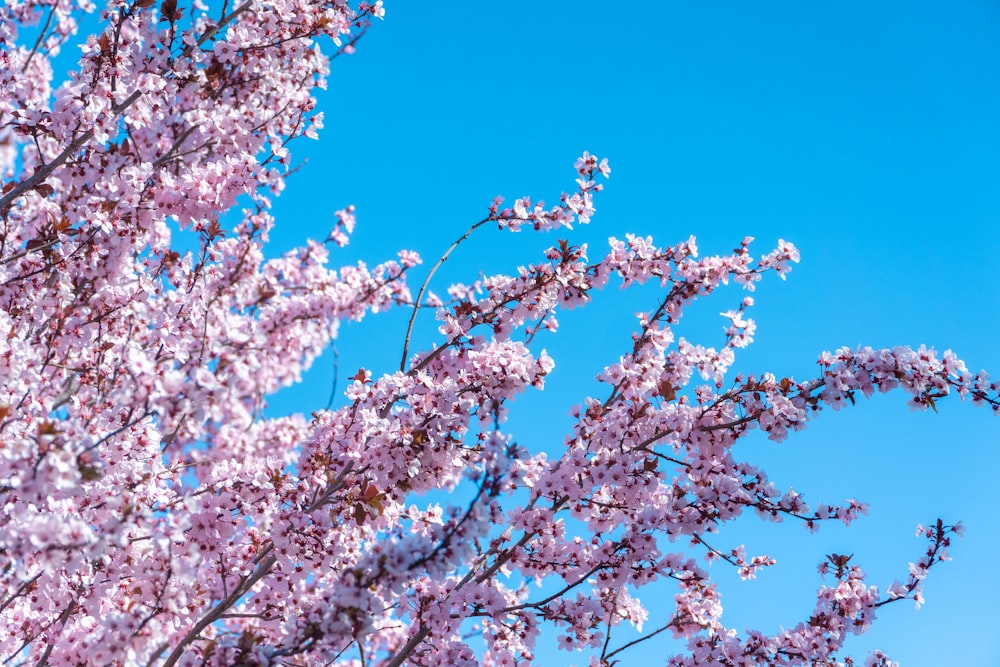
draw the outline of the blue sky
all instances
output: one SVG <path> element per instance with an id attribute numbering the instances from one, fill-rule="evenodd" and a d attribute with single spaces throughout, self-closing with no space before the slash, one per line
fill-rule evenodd
<path id="1" fill-rule="evenodd" d="M 351 245 L 334 256 L 334 261 L 381 261 L 408 247 L 432 261 L 471 223 L 481 218 L 491 197 L 529 195 L 552 201 L 573 183 L 572 162 L 584 149 L 610 159 L 613 173 L 591 225 L 555 235 L 505 235 L 486 228 L 456 252 L 432 286 L 443 293 L 450 280 L 466 281 L 537 259 L 559 238 L 590 243 L 593 258 L 603 253 L 608 235 L 649 234 L 665 245 L 696 234 L 703 253 L 729 252 L 746 235 L 755 236 L 758 255 L 782 238 L 797 244 L 803 256 L 785 283 L 771 276 L 756 293 L 757 342 L 737 358 L 739 370 L 809 377 L 820 351 L 846 345 L 920 345 L 954 349 L 973 369 L 1000 370 L 997 334 L 1000 329 L 1000 125 L 999 4 L 985 1 L 621 3 L 570 1 L 434 4 L 394 0 L 351 58 L 337 59 L 320 104 L 328 116 L 319 142 L 293 145 L 294 158 L 310 160 L 277 202 L 274 253 L 328 233 L 336 209 L 355 203 L 359 224 Z M 825 411 L 812 427 L 780 445 L 752 438 L 740 446 L 781 484 L 792 485 L 811 501 L 859 498 L 873 505 L 871 515 L 847 530 L 830 526 L 811 536 L 800 527 L 741 522 L 722 535 L 722 544 L 746 542 L 749 552 L 768 552 L 780 562 L 753 582 L 742 584 L 717 565 L 729 623 L 773 632 L 807 617 L 819 579 L 814 568 L 829 552 L 851 553 L 881 587 L 902 576 L 923 548 L 912 527 L 939 517 L 966 522 L 968 534 L 951 549 L 954 561 L 934 569 L 926 587 L 927 605 L 916 613 L 909 601 L 883 608 L 874 631 L 851 643 L 857 657 L 878 646 L 906 665 L 1000 665 L 997 558 L 1000 530 L 996 499 L 1000 419 L 955 399 L 940 404 L 940 413 L 911 413 L 902 394 L 891 394 L 842 412 Z M 569 422 L 568 408 L 582 399 L 593 375 L 627 348 L 634 312 L 653 305 L 653 290 L 608 290 L 582 311 L 562 315 L 560 332 L 541 341 L 558 363 L 545 391 L 516 401 L 510 427 L 525 446 L 557 452 Z M 377 373 L 398 365 L 406 314 L 396 312 L 344 327 L 338 345 L 342 379 L 363 365 Z M 716 345 L 722 342 L 722 312 L 737 305 L 742 294 L 729 289 L 694 307 L 678 332 L 696 342 Z M 328 400 L 332 358 L 327 355 L 299 386 L 272 398 L 271 413 L 317 410 Z M 667 647 L 650 643 L 626 656 L 626 664 L 656 664 Z M 433 320 L 424 317 L 419 340 L 432 340 Z M 562 653 L 544 663 L 567 664 L 572 657 Z"/>

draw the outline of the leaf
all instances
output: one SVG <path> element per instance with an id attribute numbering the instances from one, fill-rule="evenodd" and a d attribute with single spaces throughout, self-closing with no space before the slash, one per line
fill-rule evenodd
<path id="1" fill-rule="evenodd" d="M 676 397 L 676 392 L 677 388 L 672 385 L 669 381 L 664 380 L 659 383 L 658 390 L 659 395 L 666 401 L 673 401 Z"/>
<path id="2" fill-rule="evenodd" d="M 258 303 L 265 302 L 276 295 L 277 291 L 267 285 L 258 286 Z M 180 260 L 180 255 L 175 252 L 171 256 L 171 263 L 175 263 Z M 163 260 L 167 260 L 166 254 Z"/>
<path id="3" fill-rule="evenodd" d="M 226 70 L 225 64 L 217 60 L 213 60 L 211 64 L 205 69 L 205 75 L 210 81 L 215 80 L 221 77 L 225 74 Z"/>
<path id="4" fill-rule="evenodd" d="M 853 557 L 854 554 L 846 555 L 833 553 L 827 556 L 828 561 L 837 568 L 836 576 L 839 578 L 843 576 L 849 562 Z"/>
<path id="5" fill-rule="evenodd" d="M 363 525 L 368 515 L 367 511 L 361 503 L 354 504 L 354 517 L 357 524 L 359 526 Z"/>
<path id="6" fill-rule="evenodd" d="M 60 433 L 56 422 L 50 420 L 46 420 L 38 423 L 37 431 L 39 436 L 53 436 Z"/>
<path id="7" fill-rule="evenodd" d="M 228 230 L 223 229 L 217 219 L 212 219 L 203 230 L 203 233 L 207 238 L 209 242 L 219 237 L 224 237 Z"/>
<path id="8" fill-rule="evenodd" d="M 810 616 L 808 623 L 810 627 L 826 627 L 828 624 L 828 617 L 824 614 Z"/>
<path id="9" fill-rule="evenodd" d="M 178 13 L 176 0 L 163 0 L 160 6 L 161 21 L 167 21 L 171 23 L 175 22 L 179 18 L 177 15 Z"/>

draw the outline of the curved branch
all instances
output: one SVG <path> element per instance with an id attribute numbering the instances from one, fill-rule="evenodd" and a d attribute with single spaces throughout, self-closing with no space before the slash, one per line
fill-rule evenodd
<path id="1" fill-rule="evenodd" d="M 413 311 L 409 320 L 405 336 L 399 371 L 405 371 L 406 363 L 411 336 L 421 301 L 432 278 L 443 263 L 447 260 L 451 253 L 477 229 L 492 219 L 488 217 L 473 224 L 463 235 L 453 242 L 450 246 L 438 260 L 429 272 L 422 284 L 415 299 Z"/>

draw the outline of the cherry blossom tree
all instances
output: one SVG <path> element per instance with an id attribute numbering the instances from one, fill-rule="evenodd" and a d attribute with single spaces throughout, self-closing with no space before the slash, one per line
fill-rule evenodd
<path id="1" fill-rule="evenodd" d="M 113 0 L 100 10 L 98 31 L 84 40 L 79 61 L 58 86 L 53 59 L 74 40 L 80 20 L 98 10 L 90 0 L 10 0 L 0 7 L 0 438 L 0 656 L 7 665 L 508 665 L 532 663 L 540 633 L 551 633 L 595 667 L 627 661 L 630 647 L 665 634 L 687 642 L 668 665 L 855 665 L 841 650 L 845 637 L 867 631 L 881 606 L 907 598 L 920 604 L 923 581 L 962 526 L 938 520 L 916 529 L 925 543 L 900 579 L 882 588 L 871 585 L 851 555 L 828 554 L 812 615 L 774 635 L 725 627 L 717 587 L 703 561 L 723 560 L 748 579 L 775 560 L 716 542 L 720 527 L 746 513 L 816 529 L 824 522 L 851 522 L 867 509 L 860 501 L 811 504 L 735 454 L 734 444 L 755 430 L 781 441 L 827 409 L 839 410 L 877 392 L 903 391 L 920 411 L 951 395 L 1000 410 L 996 385 L 951 354 L 924 349 L 843 349 L 821 355 L 816 378 L 731 375 L 736 352 L 753 341 L 752 296 L 726 312 L 726 343 L 712 349 L 673 335 L 687 305 L 732 282 L 750 292 L 768 273 L 783 278 L 799 253 L 785 241 L 755 260 L 747 238 L 729 255 L 700 257 L 694 238 L 667 247 L 630 235 L 597 252 L 556 238 L 535 264 L 433 294 L 428 285 L 440 263 L 478 227 L 551 232 L 588 222 L 610 167 L 587 152 L 575 162 L 576 186 L 550 207 L 524 196 L 507 205 L 498 197 L 428 272 L 412 251 L 376 265 L 328 267 L 330 249 L 347 243 L 355 222 L 353 208 L 343 209 L 328 239 L 267 260 L 270 202 L 290 172 L 292 139 L 316 137 L 324 122 L 311 93 L 325 84 L 331 59 L 348 54 L 383 11 L 382 3 L 335 0 L 194 0 Z M 539 343 L 557 329 L 559 311 L 585 306 L 598 289 L 649 282 L 662 288 L 618 360 L 599 375 L 603 394 L 577 397 L 572 428 L 559 448 L 528 452 L 504 426 L 511 398 L 541 389 L 554 364 Z M 275 418 L 263 415 L 268 395 L 295 382 L 336 336 L 338 324 L 389 308 L 411 310 L 398 370 L 361 369 L 350 379 L 343 408 Z M 435 314 L 437 342 L 417 350 L 412 331 Z M 650 618 L 642 596 L 673 596 L 669 615 Z M 184 252 L 174 239 L 183 229 L 199 234 L 199 248 Z M 427 496 L 436 490 L 454 494 L 444 507 Z M 888 665 L 889 658 L 876 650 L 864 664 Z"/>

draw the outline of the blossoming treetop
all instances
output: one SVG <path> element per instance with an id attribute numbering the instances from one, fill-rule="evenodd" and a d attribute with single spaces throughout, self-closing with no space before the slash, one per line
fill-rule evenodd
<path id="1" fill-rule="evenodd" d="M 77 67 L 55 88 L 51 60 L 72 37 L 89 0 L 21 0 L 0 7 L 0 452 L 0 654 L 6 663 L 32 665 L 510 665 L 531 662 L 539 632 L 554 631 L 565 649 L 585 648 L 592 665 L 613 665 L 633 645 L 667 631 L 689 642 L 673 665 L 833 664 L 846 636 L 866 631 L 880 605 L 921 595 L 921 582 L 961 527 L 939 521 L 917 529 L 927 545 L 906 576 L 882 590 L 869 585 L 850 556 L 831 554 L 820 569 L 828 578 L 809 617 L 774 636 L 725 628 L 716 585 L 697 558 L 726 561 L 747 579 L 774 560 L 715 543 L 719 527 L 749 511 L 769 520 L 850 522 L 866 509 L 858 502 L 811 505 L 733 453 L 734 443 L 755 429 L 778 441 L 803 428 L 825 407 L 838 409 L 879 391 L 901 390 L 922 410 L 953 393 L 998 410 L 997 386 L 950 354 L 904 348 L 842 350 L 820 357 L 821 374 L 809 379 L 728 374 L 736 353 L 754 338 L 750 295 L 727 318 L 726 344 L 715 350 L 673 335 L 686 306 L 732 280 L 749 291 L 769 272 L 783 277 L 799 254 L 786 242 L 755 260 L 747 238 L 728 256 L 699 257 L 694 238 L 669 247 L 630 235 L 597 253 L 558 239 L 534 265 L 453 289 L 446 304 L 425 290 L 432 271 L 414 294 L 405 282 L 421 259 L 407 250 L 382 264 L 328 268 L 328 245 L 344 245 L 354 225 L 353 208 L 344 209 L 327 241 L 267 260 L 270 195 L 280 192 L 290 163 L 289 142 L 323 128 L 311 91 L 325 84 L 330 58 L 350 52 L 383 3 L 288 0 L 179 4 L 173 0 L 115 0 L 102 9 L 100 32 L 88 37 Z M 526 451 L 504 427 L 509 399 L 542 386 L 554 363 L 535 340 L 558 328 L 557 312 L 586 305 L 592 293 L 614 282 L 624 287 L 652 281 L 663 289 L 617 361 L 599 375 L 604 394 L 578 398 L 571 432 L 556 451 Z M 344 408 L 278 418 L 263 417 L 266 396 L 294 382 L 335 336 L 339 322 L 391 307 L 413 308 L 399 369 L 377 376 L 365 368 L 350 379 Z M 555 231 L 589 221 L 609 163 L 585 152 L 575 163 L 576 187 L 551 207 L 524 197 L 507 206 L 498 198 L 472 227 Z M 410 349 L 412 325 L 423 306 L 437 310 L 438 342 L 425 350 Z M 650 619 L 640 597 L 655 590 L 674 595 L 671 614 Z M 424 493 L 470 487 L 469 502 L 442 508 Z M 180 253 L 171 238 L 178 226 L 200 234 L 199 251 Z M 637 628 L 638 638 L 620 639 L 623 624 Z"/>

